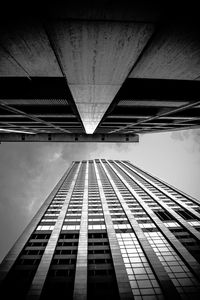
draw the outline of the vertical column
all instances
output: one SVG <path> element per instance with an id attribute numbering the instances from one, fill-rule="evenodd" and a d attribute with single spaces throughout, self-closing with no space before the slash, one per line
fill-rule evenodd
<path id="1" fill-rule="evenodd" d="M 85 178 L 84 191 L 83 200 L 82 211 L 80 229 L 79 237 L 78 252 L 77 257 L 76 270 L 74 288 L 74 292 L 73 299 L 76 300 L 86 300 L 87 298 L 87 264 L 88 232 L 88 178 L 88 160 L 86 164 Z"/>
<path id="2" fill-rule="evenodd" d="M 118 286 L 120 299 L 123 300 L 133 299 L 133 296 L 129 281 L 121 253 L 117 238 L 116 237 L 115 231 L 109 211 L 106 199 L 101 181 L 96 163 L 94 160 L 94 166 L 96 174 L 99 191 L 102 204 L 107 231 L 110 246 L 112 255 L 115 272 Z"/>
<path id="3" fill-rule="evenodd" d="M 67 177 L 73 166 L 73 163 L 69 169 L 68 169 L 60 180 L 55 187 L 39 210 L 28 225 L 24 231 L 2 262 L 0 268 L 0 282 L 2 282 L 12 267 L 17 258 L 22 250 L 24 246 L 35 229 L 40 220 L 51 202 Z"/>
<path id="4" fill-rule="evenodd" d="M 143 232 L 138 223 L 133 216 L 130 209 L 121 195 L 120 192 L 117 187 L 107 170 L 103 163 L 101 161 L 101 164 L 106 174 L 109 179 L 112 186 L 126 214 L 129 221 L 138 240 L 151 266 L 154 271 L 166 298 L 169 299 L 175 297 L 179 300 L 179 295 L 176 289 L 165 270 L 157 256 L 152 248 Z M 123 178 L 120 178 L 119 174 L 116 175 L 124 182 Z"/>
<path id="5" fill-rule="evenodd" d="M 182 245 L 178 240 L 163 223 L 157 216 L 149 207 L 140 196 L 138 196 L 136 192 L 134 190 L 119 173 L 115 170 L 113 166 L 108 162 L 109 165 L 123 182 L 124 184 L 127 188 L 132 194 L 138 202 L 143 208 L 146 213 L 148 214 L 151 219 L 158 227 L 165 237 L 184 260 L 189 267 L 198 278 L 200 278 L 200 271 L 199 264 L 194 257 L 190 254 L 186 248 L 182 246 Z M 116 165 L 126 174 L 134 181 L 134 179 L 126 170 L 121 167 L 115 162 Z"/>
<path id="6" fill-rule="evenodd" d="M 33 299 L 35 300 L 40 298 L 41 293 L 45 282 L 46 278 L 56 246 L 62 226 L 67 210 L 68 206 L 73 190 L 80 168 L 80 162 L 79 165 L 77 169 L 67 195 L 64 203 L 53 230 L 40 263 L 37 270 L 28 293 L 27 298 L 28 300 Z"/>

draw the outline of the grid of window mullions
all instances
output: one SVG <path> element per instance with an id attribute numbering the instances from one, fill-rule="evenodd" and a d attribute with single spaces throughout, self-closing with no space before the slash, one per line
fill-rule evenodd
<path id="1" fill-rule="evenodd" d="M 164 226 L 163 225 L 160 220 L 158 220 L 156 215 L 146 207 L 146 205 L 142 199 L 138 199 L 139 202 L 140 200 L 140 204 L 146 212 L 148 212 L 153 219 L 153 220 L 158 227 L 158 229 L 162 231 L 167 237 L 168 240 L 173 240 L 173 245 L 178 253 L 182 254 L 181 255 L 188 264 L 188 260 L 189 262 L 189 264 L 188 265 L 197 277 L 200 278 L 199 270 L 199 266 L 197 262 L 191 254 L 184 248 L 182 246 L 177 239 L 174 238 L 169 230 Z M 126 176 L 125 172 L 127 171 L 124 171 L 123 176 L 124 174 L 123 178 L 127 181 L 126 185 L 129 186 L 129 183 L 131 183 L 130 177 L 129 176 L 129 180 L 126 180 Z M 135 192 L 132 188 L 130 185 L 129 190 L 134 194 Z M 119 177 L 122 175 L 118 175 Z M 116 164 L 115 167 L 117 168 Z"/>
<path id="2" fill-rule="evenodd" d="M 168 185 L 169 184 L 164 183 L 160 180 L 157 179 L 146 172 L 145 172 L 138 168 L 132 165 L 128 162 L 124 162 L 128 165 L 133 169 L 145 176 L 145 177 L 149 179 L 153 182 L 157 184 L 156 185 L 161 187 L 166 191 L 170 193 L 172 195 L 176 196 L 176 197 L 181 199 L 184 200 L 184 199 L 188 201 L 192 204 L 197 205 L 199 206 L 195 199 L 191 199 L 187 196 L 183 195 L 179 190 L 178 192 L 173 188 Z"/>
<path id="3" fill-rule="evenodd" d="M 60 234 L 54 254 L 45 283 L 42 294 L 40 299 L 48 299 L 54 297 L 72 297 L 73 291 L 73 284 L 75 273 L 75 269 L 77 256 L 78 238 L 78 234 L 64 234 Z M 67 243 L 70 246 L 59 246 Z"/>
<path id="4" fill-rule="evenodd" d="M 134 233 L 117 233 L 117 237 L 119 242 L 123 258 L 130 282 L 133 294 L 135 298 L 142 299 L 148 296 L 150 297 L 154 296 L 154 299 L 164 299 L 163 293 L 153 272 L 143 252 L 141 247 L 138 242 Z"/>
<path id="5" fill-rule="evenodd" d="M 153 178 L 147 174 L 145 174 L 145 178 L 146 186 L 149 186 L 150 185 L 152 190 L 162 197 L 159 199 L 168 199 L 172 204 L 174 201 L 177 206 L 185 209 L 188 210 L 187 204 L 188 205 L 190 206 L 190 211 L 192 211 L 195 216 L 196 217 L 200 219 L 200 217 L 199 213 L 198 213 L 192 209 L 192 205 L 195 208 L 199 207 L 196 202 L 193 202 L 187 198 L 181 195 L 177 192 L 171 188 L 170 188 L 162 183 L 155 179 L 151 179 Z M 140 169 L 139 173 L 138 170 L 133 170 L 134 167 L 132 165 L 129 170 L 135 175 L 133 176 L 139 176 L 141 179 L 141 176 L 144 176 L 142 171 Z M 121 165 L 126 166 L 126 164 L 122 163 L 120 163 Z M 152 186 L 150 183 L 151 183 L 155 186 Z M 147 181 L 150 184 L 148 185 Z"/>
<path id="6" fill-rule="evenodd" d="M 161 232 L 146 232 L 145 234 L 150 243 L 157 255 L 166 270 L 181 296 L 185 299 L 183 295 L 196 296 L 200 294 L 199 282 L 189 270 L 188 268 L 182 260 L 173 249 L 162 234 Z"/>
<path id="7" fill-rule="evenodd" d="M 101 169 L 102 174 L 102 183 L 111 218 L 118 238 L 123 255 L 124 263 L 129 273 L 132 289 L 134 292 L 135 299 L 141 299 L 153 296 L 153 299 L 162 299 L 159 286 L 152 276 L 152 270 L 145 272 L 149 268 L 146 264 L 147 260 L 140 246 L 136 237 L 132 231 L 128 218 L 120 204 L 117 196 L 108 179 Z M 116 186 L 145 235 L 171 279 L 178 291 L 185 300 L 184 296 L 198 297 L 200 293 L 198 282 L 178 254 L 169 243 L 161 232 L 156 220 L 155 225 L 147 212 L 150 211 L 139 205 L 137 196 L 134 197 L 127 187 L 123 185 L 116 174 L 112 174 Z M 140 186 L 125 174 L 121 169 L 115 166 L 117 170 L 134 189 L 138 196 L 141 197 L 148 207 L 159 215 L 160 212 L 166 212 L 146 191 L 142 189 L 142 185 L 162 202 L 166 205 L 173 208 L 176 212 L 192 226 L 196 227 L 200 227 L 200 222 L 193 218 L 191 214 L 186 216 L 188 210 L 183 210 L 184 204 L 192 208 L 191 212 L 195 209 L 200 209 L 199 205 L 191 199 L 186 196 L 180 194 L 175 190 L 156 179 L 136 168 L 136 172 L 131 164 L 117 162 L 128 171 L 127 165 L 130 165 L 131 171 L 141 184 Z M 53 230 L 63 206 L 78 166 L 76 163 L 61 186 L 57 193 L 49 204 L 43 216 L 38 223 L 35 233 L 41 236 L 46 232 L 41 230 L 48 230 L 48 235 Z M 106 230 L 105 223 L 96 176 L 94 169 L 93 163 L 90 163 L 90 181 L 88 185 L 88 229 L 92 232 Z M 80 167 L 79 172 L 63 223 L 63 226 L 71 225 L 69 226 L 79 225 L 79 226 L 71 228 L 61 228 L 64 230 L 72 230 L 80 230 L 80 223 L 82 210 L 82 205 L 84 190 L 84 170 Z M 18 269 L 25 267 L 37 268 L 38 262 L 42 257 L 49 239 L 35 239 L 31 238 L 26 245 L 21 254 Z M 76 264 L 73 260 L 77 254 L 78 239 L 75 246 L 66 246 L 67 242 L 57 245 L 54 257 L 52 270 L 55 275 L 59 273 L 64 266 L 69 265 L 68 272 L 68 276 L 72 276 L 70 264 Z M 109 246 L 94 244 L 88 252 L 89 263 L 93 264 L 107 266 L 107 272 L 112 271 L 109 268 Z M 180 232 L 178 238 L 182 243 L 191 244 L 191 249 L 197 241 L 192 238 L 190 233 L 174 220 L 166 220 L 161 218 L 163 224 L 173 232 L 173 230 L 185 230 L 184 232 Z M 135 248 L 135 253 L 129 252 L 130 242 L 133 250 L 133 244 Z M 129 225 L 129 227 L 123 228 L 117 225 Z M 138 275 L 147 276 L 139 279 Z M 149 282 L 138 283 L 141 281 L 149 280 Z M 95 269 L 91 269 L 90 272 L 95 272 Z M 139 259 L 138 264 L 134 259 Z M 152 187 L 151 182 L 156 185 Z M 98 227 L 103 224 L 105 227 Z M 143 174 L 145 178 L 139 176 Z M 61 266 L 60 270 L 56 268 Z M 150 181 L 145 180 L 147 177 Z M 102 162 L 106 165 L 106 161 Z"/>
<path id="8" fill-rule="evenodd" d="M 131 175 L 126 166 L 121 166 L 121 167 L 115 164 L 115 167 L 120 174 L 122 174 L 126 179 L 128 176 L 126 173 L 130 174 L 129 180 L 132 179 L 135 184 L 137 184 L 148 193 L 152 196 L 159 206 L 163 209 L 169 212 L 173 217 L 177 219 L 177 220 L 182 226 L 186 227 L 186 229 L 190 231 L 192 235 L 194 235 L 198 240 L 200 236 L 200 234 L 194 228 L 174 211 L 164 203 L 161 203 L 161 201 L 159 205 L 159 201 L 154 194 L 151 194 L 151 192 L 146 189 L 145 185 L 144 185 L 134 177 Z M 124 173 L 123 171 L 124 169 Z M 147 204 L 148 206 L 148 203 Z"/>
<path id="9" fill-rule="evenodd" d="M 70 177 L 68 182 L 64 181 L 62 187 L 65 186 L 69 186 L 68 194 L 67 195 L 65 199 L 65 203 L 64 203 L 56 222 L 52 229 L 52 232 L 44 253 L 42 257 L 41 262 L 38 267 L 37 271 L 34 278 L 32 282 L 31 288 L 29 289 L 28 296 L 40 295 L 42 291 L 43 285 L 45 281 L 46 275 L 48 271 L 48 265 L 50 265 L 54 252 L 58 238 L 58 234 L 62 229 L 62 224 L 64 220 L 67 209 L 74 186 L 76 181 L 76 177 L 77 177 L 80 170 L 80 164 L 75 164 L 71 170 L 69 177 Z M 43 271 L 44 262 L 45 260 L 45 271 Z"/>
<path id="10" fill-rule="evenodd" d="M 111 249 L 112 249 L 113 261 L 115 267 L 116 277 L 117 279 L 120 296 L 125 298 L 126 295 L 127 299 L 132 299 L 130 285 L 129 285 L 127 276 L 123 265 L 119 266 L 120 262 L 122 263 L 120 256 L 120 252 L 117 244 L 117 240 L 115 234 L 115 226 L 120 226 L 118 225 L 114 225 L 112 221 L 111 210 L 110 212 L 108 206 L 110 195 L 111 194 L 113 194 L 113 190 L 110 185 L 109 181 L 107 179 L 103 174 L 102 176 L 102 170 L 99 168 L 101 167 L 99 163 L 95 163 L 94 165 L 98 178 L 98 182 L 100 189 L 102 205 L 103 205 L 103 211 L 107 230 Z M 109 193 L 105 193 L 108 189 L 109 186 Z M 122 278 L 122 274 L 124 274 L 123 276 L 123 280 L 119 279 Z M 126 290 L 126 294 L 122 294 L 125 293 L 125 288 Z M 120 272 L 120 268 L 121 270 L 121 275 Z"/>
<path id="11" fill-rule="evenodd" d="M 111 175 L 114 180 L 115 176 L 117 176 L 111 168 L 112 167 L 108 165 L 110 164 L 106 165 L 106 167 L 109 171 L 110 169 L 110 171 L 112 175 Z M 119 177 L 120 179 L 120 175 L 118 175 Z M 155 225 L 154 224 L 154 226 L 155 226 Z M 197 271 L 197 273 L 198 273 L 198 272 Z"/>
<path id="12" fill-rule="evenodd" d="M 100 173 L 103 176 L 103 175 L 105 176 L 103 172 L 105 171 L 103 170 L 102 166 L 100 165 L 99 169 L 101 170 L 101 173 Z M 137 298 L 137 297 L 141 297 L 141 294 L 138 294 L 138 291 L 136 291 L 136 295 L 135 296 Z M 148 292 L 149 293 L 149 295 L 153 295 L 151 294 L 152 292 L 150 292 L 150 290 L 146 291 L 143 293 Z M 128 225 L 129 227 L 127 227 L 127 229 L 131 230 L 132 232 L 130 224 Z M 114 225 L 114 226 L 117 232 L 118 232 L 118 230 L 121 228 L 117 229 L 116 225 Z M 148 264 L 149 268 L 151 267 Z M 131 248 L 132 246 L 130 246 Z M 141 300 L 142 298 L 140 298 Z M 125 229 L 125 226 L 124 229 Z M 127 235 L 128 235 L 128 232 Z M 157 283 L 158 286 L 158 283 Z M 140 295 L 140 296 L 137 296 Z M 126 218 L 128 218 L 126 217 Z M 143 255 L 145 255 L 143 254 Z M 160 291 L 159 292 L 160 293 Z M 113 178 L 112 178 L 113 179 Z M 110 183 L 111 184 L 111 183 Z M 119 200 L 118 200 L 119 201 Z M 120 203 L 120 202 L 119 202 Z M 127 219 L 128 220 L 128 219 Z M 156 280 L 156 279 L 155 279 Z M 153 292 L 154 293 L 154 292 Z M 154 294 L 155 295 L 155 294 Z M 159 295 L 159 294 L 158 294 Z M 145 297 L 145 296 L 144 296 Z M 139 298 L 138 298 L 139 299 Z M 155 299 L 156 299 L 156 298 Z"/>
<path id="13" fill-rule="evenodd" d="M 141 207 L 140 208 L 136 210 L 134 209 L 132 213 L 134 215 L 135 212 L 139 213 L 138 212 L 139 210 L 145 215 L 147 219 L 142 221 L 142 222 L 136 218 L 135 219 L 139 221 L 139 225 L 142 229 L 151 228 L 156 228 L 155 224 L 153 224 L 151 220 Z M 127 189 L 118 177 L 111 169 L 109 169 L 111 173 L 117 188 L 119 187 L 123 187 L 123 190 Z M 128 226 L 120 226 L 119 229 L 120 229 L 120 227 L 122 228 L 121 229 L 125 228 L 129 228 L 129 226 L 127 227 Z M 148 222 L 148 224 L 144 224 L 142 223 L 146 223 Z M 115 227 L 117 229 L 118 229 L 116 225 Z M 121 193 L 119 189 L 120 195 Z M 124 199 L 125 201 L 127 200 L 125 199 Z M 131 194 L 130 191 L 129 193 Z M 123 198 L 123 193 L 122 196 Z M 146 222 L 146 221 L 146 220 L 148 221 Z"/>
<path id="14" fill-rule="evenodd" d="M 4 283 L 4 287 L 1 288 L 1 296 L 4 297 L 4 288 L 6 289 L 5 293 L 6 299 L 14 298 L 17 294 L 20 298 L 26 297 L 25 296 L 36 271 L 46 247 L 48 240 L 50 236 L 49 234 L 39 234 L 34 231 L 29 238 L 9 273 Z"/>
<path id="15" fill-rule="evenodd" d="M 99 190 L 93 165 L 93 163 L 89 163 L 89 172 L 88 191 L 88 230 L 106 230 L 105 221 L 103 214 L 102 204 L 100 198 Z"/>

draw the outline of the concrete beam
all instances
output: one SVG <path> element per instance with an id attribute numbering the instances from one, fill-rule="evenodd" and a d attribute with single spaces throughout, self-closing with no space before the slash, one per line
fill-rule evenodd
<path id="1" fill-rule="evenodd" d="M 101 120 L 104 114 L 114 98 L 152 34 L 154 30 L 154 25 L 149 23 L 129 23 L 107 22 L 57 21 L 47 25 L 50 39 L 54 42 L 55 51 L 58 56 L 67 79 L 68 84 L 87 134 L 93 133 Z"/>
<path id="2" fill-rule="evenodd" d="M 112 142 L 116 143 L 117 142 L 124 143 L 139 142 L 139 136 L 135 134 L 131 135 L 115 134 L 95 134 L 91 135 L 83 134 L 65 134 L 55 133 L 49 134 L 45 133 L 39 134 L 31 134 L 11 133 L 0 133 L 0 142 L 103 142 L 107 143 Z"/>

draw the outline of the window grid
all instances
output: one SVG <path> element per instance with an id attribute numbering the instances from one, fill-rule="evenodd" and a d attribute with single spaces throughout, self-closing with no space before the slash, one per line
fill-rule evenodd
<path id="1" fill-rule="evenodd" d="M 198 289 L 199 283 L 182 260 L 176 253 L 164 237 L 161 232 L 145 232 L 145 235 L 158 257 L 168 274 L 182 298 L 185 299 L 185 296 L 190 295 L 194 295 L 194 296 L 199 294 L 200 290 Z"/>
<path id="2" fill-rule="evenodd" d="M 153 299 L 164 299 L 163 294 L 162 296 L 162 291 L 156 278 L 140 246 L 134 233 L 132 232 L 130 233 L 118 233 L 116 234 L 120 247 L 122 255 L 127 272 L 130 282 L 133 294 L 136 299 L 148 299 L 145 297 L 150 296 L 155 298 Z"/>
<path id="3" fill-rule="evenodd" d="M 127 162 L 127 166 L 128 165 L 133 169 L 134 169 L 139 173 L 143 175 L 148 179 L 150 180 L 159 187 L 161 188 L 172 196 L 180 203 L 182 202 L 183 203 L 193 208 L 194 209 L 200 208 L 200 205 L 199 205 L 188 198 L 186 196 L 182 195 L 172 188 L 164 184 L 155 178 L 146 173 Z M 163 197 L 163 199 L 169 199 L 169 201 L 173 202 L 173 200 L 172 200 L 162 193 Z M 176 204 L 177 209 L 178 208 L 183 207 L 181 206 Z M 133 172 L 135 171 L 131 171 L 134 176 L 138 176 Z M 150 186 L 153 188 L 155 187 Z M 158 188 L 157 191 L 159 192 Z M 140 176 L 139 178 L 141 179 Z M 160 199 L 162 199 L 161 197 Z"/>

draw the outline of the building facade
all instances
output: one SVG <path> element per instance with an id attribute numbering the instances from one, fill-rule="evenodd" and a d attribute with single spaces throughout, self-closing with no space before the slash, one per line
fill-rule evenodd
<path id="1" fill-rule="evenodd" d="M 1 299 L 66 299 L 83 300 L 98 299 L 175 299 L 199 299 L 200 293 L 200 203 L 196 200 L 137 167 L 127 161 L 97 160 L 75 161 L 66 172 L 3 261 L 0 268 L 1 293 Z"/>

